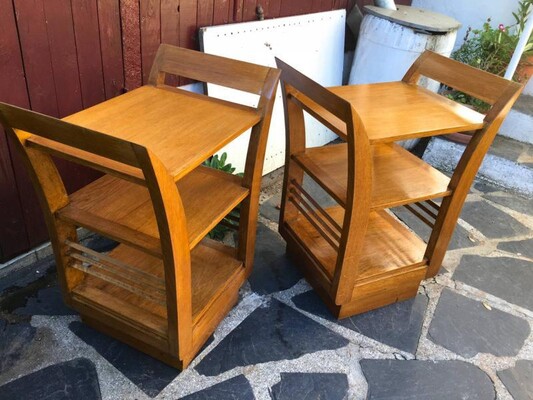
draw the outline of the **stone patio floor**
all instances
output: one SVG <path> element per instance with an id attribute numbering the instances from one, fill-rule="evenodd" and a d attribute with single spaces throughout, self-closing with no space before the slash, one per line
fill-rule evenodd
<path id="1" fill-rule="evenodd" d="M 441 272 L 437 277 L 423 282 L 416 298 L 340 321 L 334 320 L 301 275 L 285 256 L 285 244 L 277 232 L 280 175 L 274 176 L 263 194 L 254 272 L 243 289 L 238 303 L 187 370 L 180 372 L 82 324 L 77 314 L 63 305 L 56 282 L 55 267 L 50 255 L 28 266 L 11 271 L 0 271 L 0 399 L 247 399 L 333 400 L 353 399 L 533 399 L 533 200 L 520 197 L 484 183 L 477 182 L 468 198 Z M 428 233 L 426 227 L 400 210 L 394 210 L 405 223 L 424 238 Z M 91 236 L 88 241 L 93 248 L 105 250 L 109 243 Z"/>

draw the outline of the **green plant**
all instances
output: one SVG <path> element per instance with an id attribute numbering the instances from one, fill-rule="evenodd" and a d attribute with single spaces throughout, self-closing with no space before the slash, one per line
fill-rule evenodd
<path id="1" fill-rule="evenodd" d="M 208 233 L 209 238 L 220 241 L 223 240 L 226 234 L 230 229 L 227 225 L 231 225 L 235 228 L 239 227 L 235 221 L 239 219 L 240 215 L 240 210 L 238 206 L 229 213 L 228 217 L 224 218 L 223 223 L 220 223 Z M 220 157 L 218 155 L 214 155 L 205 161 L 202 165 L 228 173 L 232 174 L 236 170 L 230 162 L 226 164 L 227 158 L 227 153 L 224 152 Z M 242 172 L 235 175 L 243 176 Z"/>
<path id="2" fill-rule="evenodd" d="M 484 23 L 482 29 L 476 29 L 468 28 L 463 43 L 459 49 L 452 53 L 452 58 L 474 67 L 500 76 L 504 75 L 523 31 L 528 17 L 528 10 L 533 4 L 533 0 L 523 0 L 519 2 L 517 11 L 512 13 L 516 22 L 510 26 L 506 26 L 499 24 L 497 28 L 492 27 L 490 18 Z M 471 106 L 477 110 L 483 112 L 487 111 L 489 105 L 460 92 L 451 90 L 447 96 L 454 100 Z M 533 35 L 531 35 L 526 46 L 522 57 L 523 63 L 527 63 L 526 59 L 533 54 Z M 515 74 L 514 80 L 519 80 L 518 74 Z"/>
<path id="3" fill-rule="evenodd" d="M 227 153 L 224 152 L 220 157 L 220 159 L 218 155 L 214 155 L 205 161 L 204 162 L 203 164 L 208 167 L 219 170 L 229 173 L 233 173 L 235 170 L 231 163 L 226 164 L 227 157 Z"/>

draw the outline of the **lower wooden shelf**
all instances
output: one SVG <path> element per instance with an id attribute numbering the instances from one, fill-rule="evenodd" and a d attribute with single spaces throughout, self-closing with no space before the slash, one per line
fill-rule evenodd
<path id="1" fill-rule="evenodd" d="M 398 145 L 394 143 L 372 145 L 373 169 L 373 179 L 371 205 L 372 209 L 377 210 L 449 195 L 451 192 L 448 187 L 450 179 L 442 173 Z M 304 153 L 292 155 L 293 160 L 318 183 L 341 205 L 345 205 L 348 179 L 347 155 L 347 143 L 305 149 Z"/>
<path id="2" fill-rule="evenodd" d="M 415 234 L 399 222 L 396 218 L 384 210 L 371 213 L 358 270 L 358 282 L 363 282 L 401 273 L 425 265 L 424 254 L 427 245 Z M 286 222 L 286 227 L 321 267 L 328 278 L 332 281 L 337 261 L 337 252 L 309 222 L 305 217 L 301 216 L 293 222 Z M 324 209 L 342 226 L 344 211 L 341 206 Z"/>
<path id="3" fill-rule="evenodd" d="M 301 269 L 304 275 L 334 315 L 338 318 L 343 318 L 414 297 L 421 281 L 426 274 L 427 264 L 424 255 L 426 244 L 417 236 L 386 211 L 381 210 L 376 212 L 371 212 L 354 286 L 349 298 L 338 303 L 331 297 L 332 283 L 337 261 L 337 251 L 315 229 L 302 215 L 296 221 L 286 222 L 279 230 L 287 241 L 287 253 Z M 341 206 L 325 209 L 341 225 L 344 211 Z"/>
<path id="4" fill-rule="evenodd" d="M 83 315 L 86 308 L 90 308 L 90 315 L 97 313 L 109 321 L 107 325 L 127 327 L 131 329 L 128 333 L 133 336 L 137 335 L 155 347 L 164 350 L 167 345 L 167 316 L 166 305 L 135 292 L 135 287 L 130 290 L 112 283 L 104 278 L 94 275 L 89 272 L 82 281 L 71 292 L 72 305 Z M 239 288 L 245 280 L 243 264 L 235 258 L 235 249 L 205 238 L 191 253 L 191 264 L 193 328 L 201 326 L 201 330 L 209 328 L 204 320 L 210 319 L 219 296 L 231 297 L 230 291 L 234 291 L 233 298 L 237 296 Z M 120 245 L 106 256 L 156 279 L 162 279 L 164 276 L 162 260 L 125 245 Z M 208 334 L 203 331 L 195 334 L 199 341 Z"/>

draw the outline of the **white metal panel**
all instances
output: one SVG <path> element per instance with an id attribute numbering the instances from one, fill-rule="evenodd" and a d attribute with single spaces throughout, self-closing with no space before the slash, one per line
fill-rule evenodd
<path id="1" fill-rule="evenodd" d="M 269 66 L 275 66 L 274 57 L 278 57 L 308 76 L 325 86 L 341 85 L 344 55 L 345 9 L 327 12 L 268 20 L 201 28 L 200 33 L 200 42 L 204 52 Z M 283 107 L 280 88 L 278 87 L 267 147 L 263 175 L 283 165 L 285 160 L 285 131 Z M 235 166 L 237 172 L 243 172 L 250 133 L 246 133 L 225 147 L 221 152 L 227 152 L 229 161 Z M 320 146 L 333 140 L 338 137 L 309 116 L 306 116 L 307 146 Z M 256 96 L 208 83 L 208 95 L 252 106 L 256 106 L 258 100 Z"/>

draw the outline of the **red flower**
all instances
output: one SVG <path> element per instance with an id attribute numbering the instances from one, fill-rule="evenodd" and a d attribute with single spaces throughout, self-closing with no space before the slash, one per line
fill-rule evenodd
<path id="1" fill-rule="evenodd" d="M 503 32 L 507 31 L 506 30 L 506 26 L 505 28 L 504 24 L 499 24 L 498 29 Z"/>

